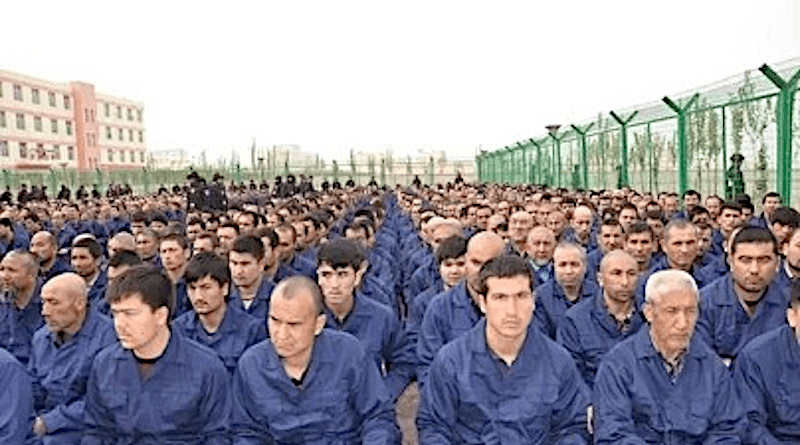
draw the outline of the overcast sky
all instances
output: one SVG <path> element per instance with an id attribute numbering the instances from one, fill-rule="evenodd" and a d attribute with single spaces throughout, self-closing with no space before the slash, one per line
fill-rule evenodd
<path id="1" fill-rule="evenodd" d="M 722 79 L 768 62 L 780 62 L 800 55 L 800 0 L 543 1 L 337 1 L 183 2 L 162 0 L 127 2 L 50 2 L 8 1 L 2 7 L 4 44 L 0 46 L 0 68 L 57 81 L 82 80 L 95 84 L 97 91 L 144 101 L 148 148 L 155 150 L 184 148 L 195 154 L 206 148 L 209 160 L 238 149 L 243 160 L 248 160 L 253 137 L 258 145 L 297 144 L 328 159 L 345 159 L 350 149 L 401 153 L 445 149 L 450 157 L 471 157 L 479 147 L 489 150 L 544 133 L 544 124 L 580 122 L 601 112 L 628 107 Z"/>

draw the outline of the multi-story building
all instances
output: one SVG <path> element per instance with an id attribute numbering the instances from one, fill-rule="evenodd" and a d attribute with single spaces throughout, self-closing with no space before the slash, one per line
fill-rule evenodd
<path id="1" fill-rule="evenodd" d="M 140 168 L 146 165 L 147 153 L 142 103 L 95 92 L 94 85 L 83 82 L 58 83 L 0 70 L 0 169 L 31 170 L 63 169 L 68 168 L 80 171 Z"/>

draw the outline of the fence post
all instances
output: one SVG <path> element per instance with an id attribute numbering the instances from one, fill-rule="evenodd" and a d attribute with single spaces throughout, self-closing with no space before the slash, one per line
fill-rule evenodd
<path id="1" fill-rule="evenodd" d="M 787 81 L 765 63 L 759 69 L 779 90 L 776 110 L 777 132 L 776 161 L 776 189 L 786 203 L 791 204 L 792 142 L 793 107 L 795 95 L 800 79 L 800 69 Z"/>
<path id="2" fill-rule="evenodd" d="M 571 126 L 574 131 L 578 134 L 581 146 L 582 182 L 582 186 L 585 190 L 589 188 L 588 183 L 588 163 L 587 146 L 586 135 L 591 128 L 595 124 L 593 122 L 586 126 L 582 128 L 576 125 L 572 124 Z"/>
<path id="3" fill-rule="evenodd" d="M 620 140 L 620 168 L 618 182 L 618 187 L 625 187 L 630 185 L 628 175 L 628 164 L 627 141 L 627 126 L 638 113 L 638 110 L 630 114 L 626 119 L 619 116 L 613 111 L 609 113 L 621 127 Z"/>
<path id="4" fill-rule="evenodd" d="M 678 194 L 682 194 L 689 189 L 688 176 L 688 150 L 687 152 L 688 141 L 686 131 L 686 119 L 687 111 L 692 107 L 699 97 L 699 93 L 695 93 L 686 103 L 683 107 L 676 103 L 666 96 L 662 99 L 671 109 L 677 113 L 678 123 L 678 190 Z"/>

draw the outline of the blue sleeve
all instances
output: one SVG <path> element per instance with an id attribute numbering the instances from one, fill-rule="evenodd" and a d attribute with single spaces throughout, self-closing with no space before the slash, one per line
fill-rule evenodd
<path id="1" fill-rule="evenodd" d="M 357 377 L 352 393 L 354 409 L 362 419 L 362 444 L 367 445 L 394 445 L 399 439 L 399 431 L 395 422 L 395 416 L 392 404 L 381 376 L 376 366 L 359 366 Z M 366 363 L 368 359 L 362 349 L 355 363 Z"/>
<path id="2" fill-rule="evenodd" d="M 704 444 L 726 444 L 737 445 L 742 443 L 741 437 L 745 432 L 747 423 L 744 410 L 742 406 L 741 399 L 735 388 L 733 376 L 727 367 L 720 361 L 713 371 L 717 373 L 716 384 L 714 389 L 713 416 L 709 423 L 708 436 Z M 716 356 L 714 360 L 719 360 Z"/>
<path id="3" fill-rule="evenodd" d="M 386 376 L 385 383 L 391 400 L 394 401 L 398 398 L 412 380 L 417 362 L 415 349 L 410 337 L 408 336 L 398 320 L 392 319 L 390 327 L 387 331 L 388 337 L 386 341 L 383 353 L 385 362 L 389 364 L 389 368 Z"/>
<path id="4" fill-rule="evenodd" d="M 81 445 L 111 445 L 115 443 L 117 430 L 115 422 L 108 409 L 102 405 L 100 395 L 100 389 L 97 387 L 98 373 L 105 364 L 95 358 L 87 385 L 87 390 L 85 398 L 84 421 L 84 435 L 81 441 Z"/>
<path id="5" fill-rule="evenodd" d="M 589 405 L 589 392 L 574 364 L 568 362 L 569 358 L 565 357 L 565 364 L 562 368 L 559 396 L 554 407 L 554 412 L 556 444 L 585 444 L 589 442 L 589 434 L 587 426 L 587 409 Z"/>
<path id="6" fill-rule="evenodd" d="M 235 445 L 248 445 L 271 444 L 274 440 L 269 430 L 269 425 L 256 415 L 258 410 L 251 396 L 256 389 L 250 386 L 257 381 L 249 375 L 255 364 L 251 356 L 245 355 L 238 363 L 233 380 L 233 412 L 231 418 L 231 426 Z"/>
<path id="7" fill-rule="evenodd" d="M 571 355 L 585 383 L 591 387 L 594 377 L 586 365 L 586 360 L 580 340 L 580 331 L 571 317 L 565 317 L 564 321 L 557 331 L 557 342 L 565 348 Z"/>
<path id="8" fill-rule="evenodd" d="M 202 398 L 198 408 L 201 418 L 206 419 L 201 436 L 205 438 L 204 445 L 227 445 L 231 444 L 230 435 L 230 422 L 232 407 L 232 402 L 229 373 L 221 360 L 215 356 L 215 362 L 212 369 L 208 373 Z"/>
<path id="9" fill-rule="evenodd" d="M 453 444 L 452 431 L 457 420 L 458 392 L 455 384 L 456 380 L 453 368 L 445 358 L 440 356 L 430 367 L 428 378 L 429 382 L 421 388 L 421 398 L 416 423 L 419 430 L 419 443 L 426 445 L 442 445 Z"/>
<path id="10" fill-rule="evenodd" d="M 608 359 L 613 357 L 608 356 L 601 364 L 595 379 L 593 400 L 594 406 L 595 444 L 600 445 L 608 444 L 623 445 L 646 445 L 645 441 L 636 435 L 636 431 L 633 419 L 633 409 L 628 389 L 632 382 L 626 381 L 619 370 L 611 366 Z"/>
<path id="11" fill-rule="evenodd" d="M 0 373 L 3 377 L 4 383 L 0 389 L 0 443 L 7 444 L 25 444 L 25 439 L 32 430 L 33 400 L 32 385 L 30 377 L 20 364 L 11 361 L 0 365 Z"/>
<path id="12" fill-rule="evenodd" d="M 423 386 L 427 377 L 428 368 L 434 360 L 436 354 L 445 343 L 445 339 L 443 338 L 441 326 L 442 322 L 440 318 L 441 314 L 439 307 L 437 297 L 428 307 L 423 318 L 417 342 L 417 353 L 418 359 L 417 374 L 420 385 Z"/>
<path id="13" fill-rule="evenodd" d="M 758 363 L 750 357 L 749 353 L 745 350 L 737 356 L 734 366 L 734 375 L 736 387 L 741 397 L 747 420 L 745 442 L 760 445 L 781 444 L 766 427 L 768 415 L 765 408 L 769 399 L 769 392 L 764 383 L 764 378 Z"/>

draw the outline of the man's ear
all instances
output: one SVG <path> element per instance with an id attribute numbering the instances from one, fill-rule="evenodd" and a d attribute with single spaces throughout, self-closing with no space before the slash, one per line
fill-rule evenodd
<path id="1" fill-rule="evenodd" d="M 356 271 L 355 270 L 356 276 L 356 286 L 360 285 L 362 281 L 365 274 L 369 267 L 369 263 L 366 259 L 361 262 L 361 263 Z"/>

